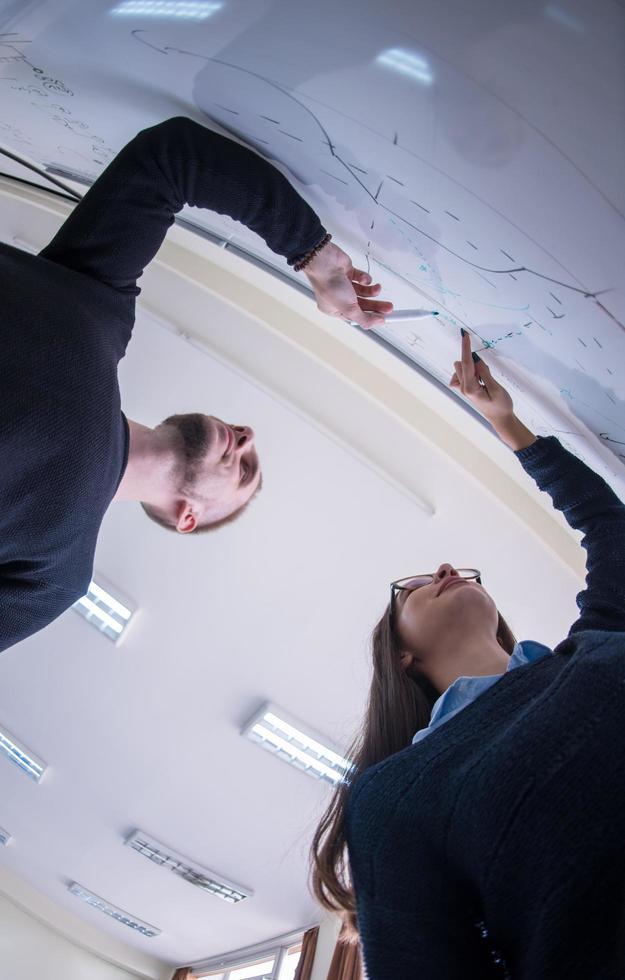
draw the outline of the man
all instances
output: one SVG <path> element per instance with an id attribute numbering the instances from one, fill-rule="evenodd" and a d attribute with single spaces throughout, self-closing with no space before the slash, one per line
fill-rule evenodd
<path id="1" fill-rule="evenodd" d="M 382 323 L 392 304 L 374 300 L 379 289 L 364 272 L 354 269 L 347 255 L 331 243 L 317 217 L 276 168 L 250 150 L 187 119 L 175 118 L 139 133 L 112 161 L 46 248 L 36 257 L 0 244 L 0 317 L 2 405 L 0 411 L 0 651 L 46 626 L 88 590 L 99 527 L 112 498 L 139 499 L 152 519 L 183 534 L 214 527 L 234 519 L 258 489 L 261 477 L 253 430 L 198 413 L 171 417 L 153 429 L 126 419 L 121 412 L 117 372 L 133 328 L 138 277 L 157 251 L 177 212 L 187 203 L 228 214 L 259 234 L 271 248 L 297 269 L 305 268 L 320 310 L 369 327 Z"/>

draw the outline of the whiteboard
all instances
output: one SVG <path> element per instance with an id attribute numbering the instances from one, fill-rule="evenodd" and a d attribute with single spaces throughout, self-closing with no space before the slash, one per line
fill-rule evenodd
<path id="1" fill-rule="evenodd" d="M 0 142 L 56 173 L 68 173 L 90 182 L 138 129 L 175 114 L 184 114 L 232 133 L 282 166 L 356 264 L 368 269 L 398 309 L 430 308 L 440 311 L 439 318 L 387 324 L 379 333 L 437 379 L 447 384 L 458 354 L 460 325 L 471 332 L 473 344 L 512 393 L 517 413 L 539 435 L 554 433 L 625 497 L 625 8 L 616 0 L 581 3 L 496 2 L 388 3 L 319 0 L 313 5 L 274 0 L 181 3 L 146 0 L 0 2 Z M 226 218 L 188 208 L 191 220 L 250 249 L 281 268 L 286 265 L 253 235 Z"/>

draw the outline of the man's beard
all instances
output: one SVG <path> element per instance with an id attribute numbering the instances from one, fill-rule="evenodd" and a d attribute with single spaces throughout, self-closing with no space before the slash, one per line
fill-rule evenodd
<path id="1" fill-rule="evenodd" d="M 199 469 L 205 458 L 209 447 L 208 429 L 205 417 L 197 412 L 170 416 L 161 423 L 175 429 L 179 436 L 177 449 L 176 478 L 180 492 L 193 489 Z"/>

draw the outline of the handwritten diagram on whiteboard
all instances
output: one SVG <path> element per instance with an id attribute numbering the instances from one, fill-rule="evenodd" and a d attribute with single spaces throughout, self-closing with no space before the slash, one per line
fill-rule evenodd
<path id="1" fill-rule="evenodd" d="M 575 79 L 565 72 L 567 57 L 579 59 L 579 32 L 588 48 L 601 43 L 605 66 L 624 64 L 625 11 L 605 0 L 607 22 L 601 29 L 563 7 L 530 4 L 526 21 L 503 11 L 484 1 L 474 22 L 471 58 L 460 52 L 449 22 L 444 33 L 432 12 L 418 25 L 400 3 L 366 18 L 356 3 L 345 3 L 334 21 L 334 37 L 321 47 L 318 22 L 336 6 L 323 2 L 315 15 L 267 1 L 252 13 L 238 4 L 224 5 L 200 23 L 186 23 L 114 14 L 114 5 L 45 3 L 34 12 L 0 20 L 1 142 L 57 172 L 74 173 L 92 181 L 133 132 L 169 115 L 185 113 L 230 132 L 284 168 L 358 266 L 368 269 L 397 309 L 423 307 L 440 310 L 439 318 L 387 324 L 381 335 L 439 380 L 448 383 L 459 348 L 459 327 L 469 330 L 473 345 L 512 392 L 518 414 L 539 434 L 553 433 L 600 472 L 621 495 L 625 493 L 625 193 L 615 174 L 625 172 L 625 137 L 609 124 L 611 112 L 618 120 L 625 95 L 606 105 L 604 90 L 587 82 L 579 118 L 562 119 L 558 86 L 562 72 L 575 102 Z M 514 66 L 504 86 L 493 67 L 492 78 L 479 78 L 480 56 L 500 57 L 502 73 L 510 51 L 536 50 L 546 39 L 561 55 L 533 66 L 537 88 L 533 98 L 516 84 Z M 282 265 L 257 238 L 228 219 L 192 209 L 192 219 Z M 576 127 L 598 125 L 596 113 L 604 114 L 603 158 L 578 139 Z M 361 23 L 357 42 L 350 40 L 350 15 Z M 398 35 L 396 24 L 401 13 L 410 27 Z M 611 27 L 612 40 L 592 34 Z"/>

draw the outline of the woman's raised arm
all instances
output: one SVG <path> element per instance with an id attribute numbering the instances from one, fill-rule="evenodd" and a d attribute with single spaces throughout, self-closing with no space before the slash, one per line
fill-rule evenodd
<path id="1" fill-rule="evenodd" d="M 501 439 L 512 448 L 526 471 L 535 481 L 540 489 L 550 495 L 555 508 L 562 512 L 570 526 L 583 533 L 582 544 L 587 553 L 586 568 L 586 588 L 575 597 L 581 615 L 570 628 L 569 635 L 583 630 L 625 631 L 625 506 L 603 479 L 577 457 L 566 450 L 554 436 L 536 438 L 514 415 L 512 401 L 508 393 L 493 377 L 487 365 L 481 359 L 473 363 L 469 335 L 463 337 L 462 361 L 455 363 L 455 372 L 449 385 L 460 390 L 490 422 Z"/>

